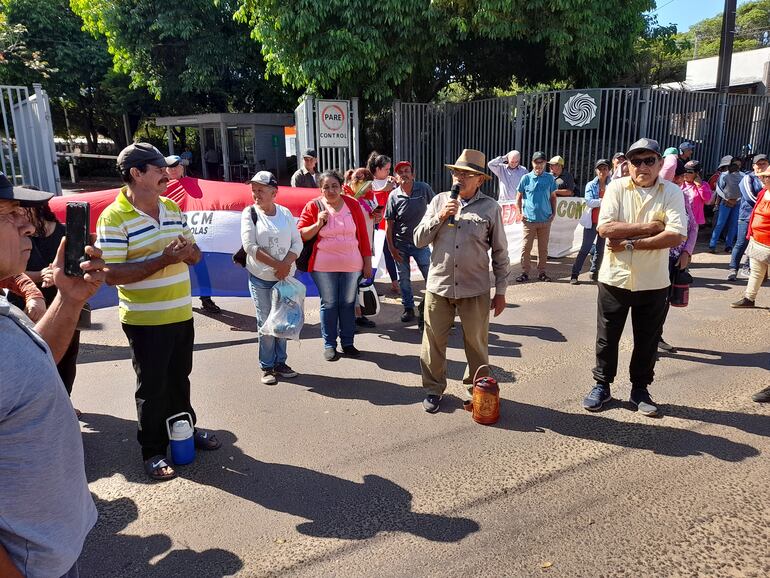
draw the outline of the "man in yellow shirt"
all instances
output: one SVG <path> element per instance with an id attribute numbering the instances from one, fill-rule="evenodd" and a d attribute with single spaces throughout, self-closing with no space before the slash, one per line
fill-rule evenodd
<path id="1" fill-rule="evenodd" d="M 658 177 L 663 163 L 658 142 L 650 139 L 641 139 L 629 147 L 627 154 L 630 176 L 613 180 L 608 186 L 601 206 L 597 228 L 599 234 L 607 240 L 608 255 L 603 260 L 599 274 L 596 352 L 596 366 L 593 371 L 596 384 L 582 403 L 587 411 L 599 411 L 611 398 L 610 387 L 617 373 L 619 342 L 630 310 L 632 319 L 634 345 L 630 366 L 631 393 L 630 400 L 643 415 L 654 416 L 659 412 L 647 389 L 653 380 L 659 332 L 664 318 L 666 298 L 670 283 L 669 272 L 669 249 L 682 243 L 687 233 L 687 220 L 683 196 L 679 187 Z"/>
<path id="2" fill-rule="evenodd" d="M 97 225 L 97 243 L 108 266 L 107 283 L 118 287 L 120 320 L 130 346 L 137 379 L 136 400 L 139 426 L 137 438 L 141 446 L 145 470 L 149 477 L 156 480 L 169 480 L 177 474 L 166 460 L 168 436 L 165 420 L 179 413 L 189 413 L 194 424 L 197 418 L 190 401 L 190 374 L 192 369 L 194 334 L 189 266 L 194 265 L 201 259 L 201 253 L 179 207 L 171 200 L 163 197 L 168 181 L 167 167 L 173 162 L 148 143 L 129 144 L 118 156 L 118 168 L 125 184 L 114 201 L 101 213 Z M 215 450 L 222 444 L 210 433 L 194 429 L 195 448 Z"/>

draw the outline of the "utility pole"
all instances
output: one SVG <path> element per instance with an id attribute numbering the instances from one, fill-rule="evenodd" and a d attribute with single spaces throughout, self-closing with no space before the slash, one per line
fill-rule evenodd
<path id="1" fill-rule="evenodd" d="M 718 109 L 718 118 L 716 140 L 717 146 L 712 152 L 712 163 L 716 163 L 716 159 L 724 153 L 725 129 L 732 57 L 735 32 L 736 6 L 738 0 L 725 0 L 721 34 L 720 49 L 717 68 L 716 89 L 719 96 Z"/>
<path id="2" fill-rule="evenodd" d="M 735 30 L 736 8 L 737 0 L 725 0 L 725 3 L 721 33 L 720 49 L 717 70 L 716 88 L 718 92 L 728 92 L 730 84 L 731 61 L 732 59 Z"/>

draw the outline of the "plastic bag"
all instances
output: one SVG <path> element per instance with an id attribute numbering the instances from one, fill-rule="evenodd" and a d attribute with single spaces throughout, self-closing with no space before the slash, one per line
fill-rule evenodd
<path id="1" fill-rule="evenodd" d="M 288 277 L 274 285 L 271 292 L 271 312 L 259 331 L 259 336 L 268 335 L 279 338 L 298 340 L 304 321 L 304 302 L 306 291 L 306 287 L 294 277 Z"/>

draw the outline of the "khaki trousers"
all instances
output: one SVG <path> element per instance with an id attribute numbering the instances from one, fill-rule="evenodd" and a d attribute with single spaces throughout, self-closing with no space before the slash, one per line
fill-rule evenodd
<path id="1" fill-rule="evenodd" d="M 751 301 L 755 301 L 760 288 L 768 273 L 768 264 L 755 259 L 750 259 L 750 275 L 745 292 L 745 297 Z"/>
<path id="2" fill-rule="evenodd" d="M 521 257 L 522 272 L 529 274 L 531 267 L 531 252 L 535 239 L 537 239 L 538 251 L 538 260 L 537 267 L 539 272 L 545 272 L 546 266 L 551 222 L 523 222 L 523 229 L 524 233 Z"/>
<path id="3" fill-rule="evenodd" d="M 465 353 L 468 363 L 463 380 L 465 384 L 470 384 L 476 371 L 480 366 L 488 364 L 488 347 L 489 319 L 491 298 L 488 292 L 478 296 L 459 299 L 451 299 L 426 291 L 425 306 L 425 322 L 420 359 L 423 386 L 429 394 L 442 395 L 447 386 L 447 371 L 446 350 L 450 331 L 456 314 L 459 314 L 463 332 Z"/>

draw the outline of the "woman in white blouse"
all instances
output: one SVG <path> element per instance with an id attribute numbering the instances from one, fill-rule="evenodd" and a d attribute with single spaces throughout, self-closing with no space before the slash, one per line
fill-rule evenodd
<path id="1" fill-rule="evenodd" d="M 252 195 L 255 203 L 243 210 L 241 221 L 241 238 L 243 247 L 247 255 L 246 266 L 249 273 L 249 289 L 255 304 L 257 327 L 261 328 L 271 311 L 271 290 L 276 283 L 295 273 L 294 263 L 302 250 L 303 244 L 293 216 L 288 209 L 275 203 L 278 184 L 276 179 L 269 171 L 260 171 L 251 180 Z M 262 334 L 259 338 L 259 363 L 263 374 L 261 380 L 266 385 L 276 385 L 278 377 L 287 378 L 296 377 L 297 373 L 287 365 L 287 340 Z"/>

